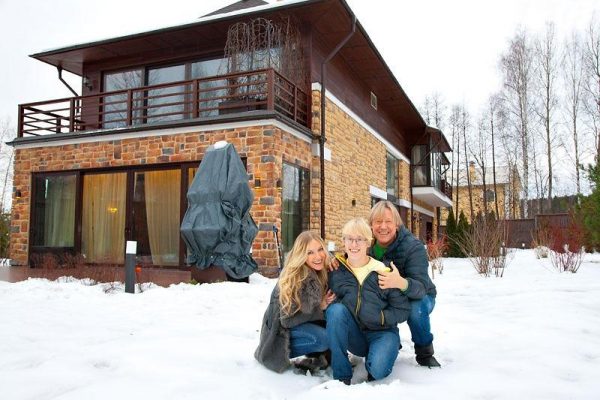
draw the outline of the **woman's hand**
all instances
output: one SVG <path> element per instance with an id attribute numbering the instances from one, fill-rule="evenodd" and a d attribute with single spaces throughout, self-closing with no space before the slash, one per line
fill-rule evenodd
<path id="1" fill-rule="evenodd" d="M 336 296 L 334 292 L 332 292 L 329 288 L 325 294 L 322 300 L 321 305 L 321 309 L 324 310 L 336 299 Z"/>

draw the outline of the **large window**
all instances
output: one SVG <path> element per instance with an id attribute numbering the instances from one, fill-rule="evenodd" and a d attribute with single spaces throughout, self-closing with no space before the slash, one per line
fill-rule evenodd
<path id="1" fill-rule="evenodd" d="M 309 229 L 309 210 L 310 198 L 309 187 L 310 183 L 308 170 L 292 165 L 284 163 L 283 168 L 282 207 L 282 247 L 284 252 L 290 251 L 297 236 L 303 231 Z"/>
<path id="2" fill-rule="evenodd" d="M 137 241 L 137 262 L 148 265 L 175 267 L 185 265 L 185 250 L 180 239 L 180 225 L 183 212 L 187 206 L 187 198 L 181 194 L 191 183 L 199 162 L 186 163 L 101 170 L 33 174 L 33 195 L 31 213 L 31 255 L 66 252 L 83 255 L 87 263 L 108 264 L 122 264 L 124 260 L 125 240 Z"/>
<path id="3" fill-rule="evenodd" d="M 175 85 L 147 91 L 147 122 L 149 123 L 182 119 L 184 112 L 184 106 L 185 98 L 183 93 L 186 92 L 186 85 Z M 184 64 L 178 65 L 149 69 L 147 79 L 147 85 L 157 85 L 186 80 L 186 69 Z"/>
<path id="4" fill-rule="evenodd" d="M 32 211 L 32 234 L 31 238 L 32 246 L 51 248 L 74 248 L 75 231 L 76 179 L 76 174 L 56 174 L 51 176 L 36 176 L 33 180 L 33 187 L 34 195 Z"/>

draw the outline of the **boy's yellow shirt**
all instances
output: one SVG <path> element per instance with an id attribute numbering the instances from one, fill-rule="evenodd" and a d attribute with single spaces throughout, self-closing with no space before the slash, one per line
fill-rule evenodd
<path id="1" fill-rule="evenodd" d="M 391 270 L 381 262 L 369 256 L 369 262 L 365 265 L 361 267 L 356 268 L 349 265 L 348 260 L 340 256 L 335 256 L 339 260 L 351 270 L 356 277 L 358 281 L 361 285 L 370 272 L 375 271 L 387 271 Z"/>

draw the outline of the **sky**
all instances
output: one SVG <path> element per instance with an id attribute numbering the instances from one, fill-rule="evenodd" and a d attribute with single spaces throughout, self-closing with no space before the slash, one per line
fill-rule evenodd
<path id="1" fill-rule="evenodd" d="M 600 0 L 506 0 L 500 1 L 454 0 L 403 1 L 395 0 L 347 0 L 396 77 L 414 103 L 419 107 L 427 95 L 439 91 L 447 104 L 464 103 L 475 112 L 485 102 L 489 95 L 500 88 L 498 61 L 510 38 L 520 26 L 533 31 L 541 31 L 546 21 L 554 21 L 561 37 L 575 29 L 584 30 L 594 12 L 600 13 Z M 189 22 L 198 17 L 234 2 L 234 0 L 172 0 L 168 2 L 149 0 L 90 0 L 83 2 L 76 0 L 0 0 L 0 53 L 4 59 L 0 66 L 0 118 L 9 119 L 16 124 L 17 104 L 71 96 L 70 92 L 58 81 L 56 69 L 27 56 L 44 50 Z M 78 91 L 81 84 L 78 78 L 69 80 Z"/>
<path id="2" fill-rule="evenodd" d="M 249 284 L 228 282 L 202 285 L 179 284 L 165 288 L 153 286 L 135 294 L 124 293 L 122 284 L 106 294 L 107 285 L 86 286 L 83 281 L 66 279 L 56 282 L 36 278 L 18 283 L 0 282 L 0 398 L 13 400 L 176 399 L 274 399 L 407 399 L 414 400 L 447 399 L 532 400 L 597 399 L 600 391 L 600 297 L 600 254 L 587 255 L 578 273 L 557 273 L 546 259 L 536 259 L 532 250 L 514 250 L 503 277 L 480 277 L 466 259 L 443 259 L 444 272 L 433 277 L 439 294 L 431 317 L 436 355 L 443 368 L 430 370 L 417 365 L 407 324 L 400 325 L 402 347 L 390 376 L 378 382 L 367 383 L 363 358 L 357 358 L 352 387 L 331 379 L 331 368 L 309 377 L 291 369 L 279 375 L 267 369 L 253 359 L 263 315 L 276 281 L 253 273 Z"/>

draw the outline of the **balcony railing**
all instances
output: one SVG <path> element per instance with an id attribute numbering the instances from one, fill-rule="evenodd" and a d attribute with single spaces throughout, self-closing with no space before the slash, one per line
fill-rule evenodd
<path id="1" fill-rule="evenodd" d="M 193 118 L 207 117 L 256 110 L 273 110 L 304 126 L 308 126 L 308 95 L 272 68 L 254 71 L 134 88 L 83 96 L 25 104 L 19 105 L 18 137 L 80 132 L 102 129 L 126 128 L 146 124 L 183 120 Z"/>

